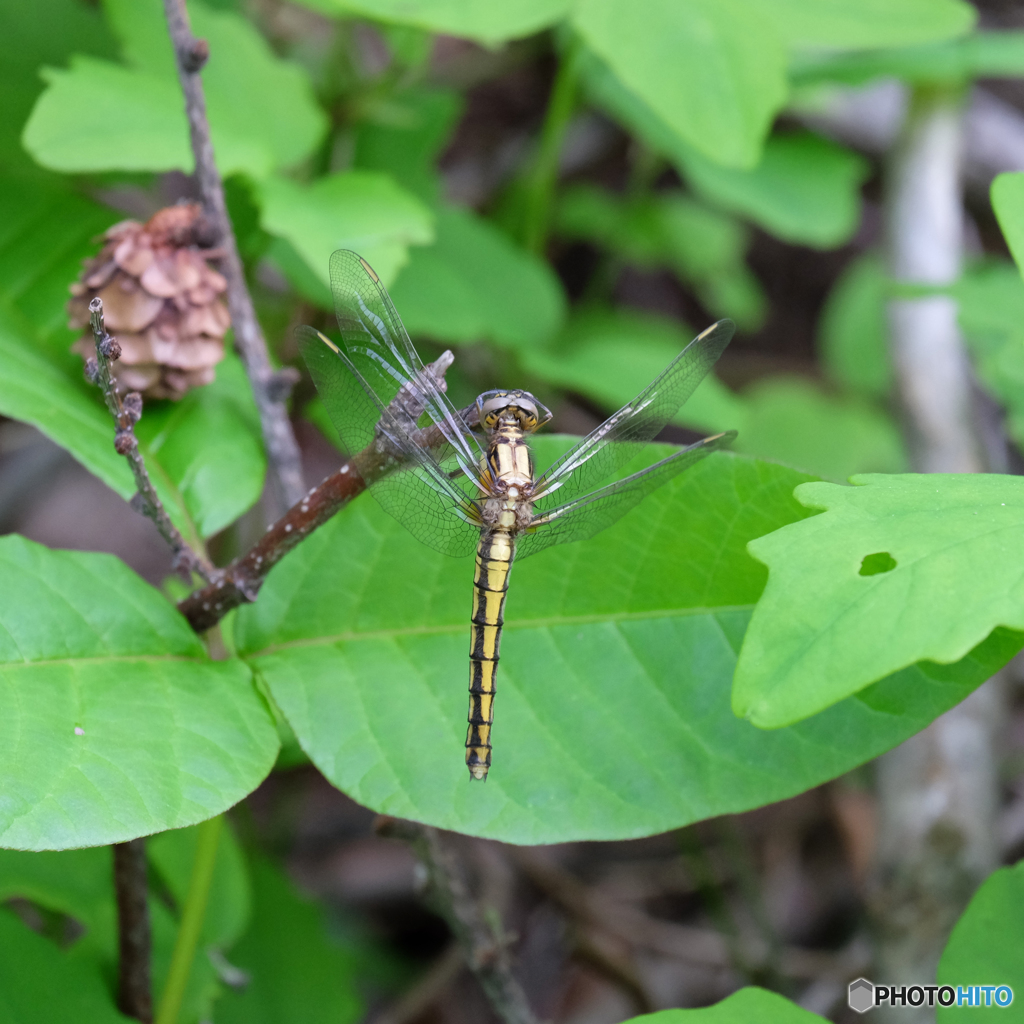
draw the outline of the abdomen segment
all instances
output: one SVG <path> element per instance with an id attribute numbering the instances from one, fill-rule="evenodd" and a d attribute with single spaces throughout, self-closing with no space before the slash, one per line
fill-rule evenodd
<path id="1" fill-rule="evenodd" d="M 501 531 L 482 533 L 476 557 L 471 635 L 468 730 L 466 744 L 466 762 L 473 779 L 485 779 L 491 762 L 490 730 L 493 719 L 493 704 L 495 692 L 495 681 L 503 619 L 503 610 L 511 565 L 514 555 L 514 541 L 511 534 Z"/>

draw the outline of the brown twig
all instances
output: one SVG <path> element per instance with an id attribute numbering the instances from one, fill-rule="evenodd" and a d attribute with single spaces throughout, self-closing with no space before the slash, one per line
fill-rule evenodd
<path id="1" fill-rule="evenodd" d="M 291 371 L 274 372 L 267 348 L 246 283 L 235 237 L 228 217 L 223 187 L 215 162 L 202 84 L 199 73 L 209 57 L 208 43 L 192 35 L 184 0 L 164 0 L 165 13 L 175 53 L 195 162 L 195 174 L 206 215 L 217 236 L 217 243 L 223 251 L 221 269 L 228 283 L 227 298 L 236 344 L 250 380 L 258 409 L 269 462 L 269 475 L 278 505 L 277 513 L 298 502 L 304 490 L 299 449 L 288 416 L 286 404 L 294 379 Z"/>
<path id="2" fill-rule="evenodd" d="M 115 449 L 128 460 L 138 490 L 131 500 L 131 506 L 152 520 L 174 554 L 174 568 L 190 583 L 192 571 L 209 582 L 213 574 L 211 566 L 189 546 L 169 517 L 150 479 L 134 433 L 134 424 L 141 418 L 143 405 L 140 393 L 132 392 L 122 398 L 110 373 L 110 364 L 118 359 L 121 351 L 117 341 L 107 333 L 104 325 L 102 300 L 96 296 L 89 304 L 90 324 L 95 338 L 96 356 L 87 360 L 86 376 L 101 388 L 108 409 L 116 424 Z"/>
<path id="3" fill-rule="evenodd" d="M 384 434 L 378 433 L 373 442 L 363 451 L 347 459 L 340 469 L 310 491 L 271 526 L 252 548 L 219 572 L 216 579 L 180 602 L 178 608 L 198 633 L 208 630 L 233 608 L 255 600 L 267 574 L 290 550 L 381 476 L 402 469 L 408 462 L 406 456 L 392 445 Z M 423 407 L 416 408 L 415 388 L 399 392 L 389 409 L 393 415 L 414 424 Z M 451 352 L 445 352 L 423 372 L 443 389 L 445 373 L 454 360 Z M 424 447 L 435 447 L 444 441 L 437 426 L 418 431 L 417 441 Z M 460 412 L 463 421 L 470 427 L 475 423 L 476 408 L 473 404 Z"/>
<path id="4" fill-rule="evenodd" d="M 140 838 L 128 842 L 115 844 L 113 848 L 114 881 L 118 914 L 119 958 L 117 1004 L 122 1013 L 148 1024 L 153 1021 L 150 967 L 151 937 L 147 898 L 147 872 L 144 839 Z"/>
<path id="5" fill-rule="evenodd" d="M 445 919 L 463 950 L 466 961 L 498 1016 L 507 1024 L 538 1024 L 519 982 L 512 973 L 507 939 L 496 931 L 471 891 L 464 866 L 451 841 L 444 833 L 432 827 L 393 818 L 380 818 L 377 825 L 379 834 L 404 839 L 413 846 L 428 872 L 426 896 Z"/>

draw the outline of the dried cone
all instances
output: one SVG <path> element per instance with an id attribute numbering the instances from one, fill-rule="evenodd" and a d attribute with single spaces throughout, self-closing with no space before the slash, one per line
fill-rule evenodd
<path id="1" fill-rule="evenodd" d="M 224 336 L 231 322 L 222 297 L 227 287 L 225 279 L 206 262 L 218 253 L 201 247 L 209 230 L 198 204 L 165 207 L 144 224 L 130 220 L 114 225 L 105 233 L 106 244 L 96 257 L 86 262 L 80 279 L 72 284 L 68 309 L 71 328 L 89 328 L 88 304 L 95 295 L 102 298 L 106 328 L 119 342 L 122 356 L 112 368 L 122 391 L 141 391 L 146 397 L 180 399 L 190 388 L 213 382 L 215 365 L 224 357 Z M 93 355 L 94 339 L 88 329 L 72 348 L 86 359 Z"/>

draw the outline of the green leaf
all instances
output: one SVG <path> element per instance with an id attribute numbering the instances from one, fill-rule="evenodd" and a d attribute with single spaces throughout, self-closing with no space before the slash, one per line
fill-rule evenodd
<path id="1" fill-rule="evenodd" d="M 410 245 L 425 245 L 433 241 L 433 214 L 420 201 L 394 183 L 389 175 L 368 171 L 351 171 L 327 176 L 306 187 L 278 176 L 259 183 L 263 225 L 266 230 L 287 240 L 310 268 L 328 286 L 328 266 L 331 253 L 340 248 L 351 249 L 368 261 L 386 286 L 390 286 L 398 270 L 407 260 L 407 250 Z"/>
<path id="2" fill-rule="evenodd" d="M 806 514 L 790 497 L 794 484 L 806 478 L 783 467 L 718 453 L 654 494 L 616 525 L 588 543 L 559 547 L 517 565 L 506 611 L 492 767 L 486 786 L 473 785 L 463 764 L 472 563 L 447 559 L 417 542 L 365 496 L 351 505 L 274 567 L 256 604 L 239 610 L 238 647 L 264 680 L 308 755 L 333 784 L 374 810 L 514 843 L 626 838 L 666 831 L 700 819 L 777 801 L 838 775 L 902 741 L 966 695 L 1017 649 L 998 636 L 958 666 L 940 670 L 933 684 L 917 666 L 788 731 L 766 733 L 733 716 L 727 694 L 749 610 L 764 585 L 764 570 L 746 554 L 746 541 Z M 538 438 L 537 461 L 542 468 L 566 443 Z"/>
<path id="3" fill-rule="evenodd" d="M 70 191 L 62 181 L 48 179 L 28 179 L 12 175 L 0 175 L 0 301 L 5 300 L 35 326 L 53 356 L 65 365 L 80 367 L 80 359 L 68 351 L 75 336 L 66 326 L 66 303 L 69 297 L 68 286 L 80 273 L 82 260 L 96 253 L 96 238 L 119 218 L 114 212 Z"/>
<path id="4" fill-rule="evenodd" d="M 826 708 L 884 677 L 924 659 L 943 664 L 958 662 L 998 626 L 1024 630 L 1024 610 L 1019 595 L 1024 567 L 1016 540 L 1024 518 L 1024 482 L 1019 477 L 977 474 L 854 476 L 854 488 L 823 483 L 801 485 L 795 495 L 805 506 L 826 511 L 750 543 L 750 553 L 769 567 L 769 582 L 754 614 L 737 667 L 733 693 L 733 709 L 763 729 L 790 724 Z M 897 566 L 889 572 L 865 574 L 864 558 L 886 552 Z"/>
<path id="5" fill-rule="evenodd" d="M 774 117 L 786 98 L 784 47 L 762 6 L 738 0 L 652 0 L 644 6 L 642 18 L 633 7 L 610 0 L 580 0 L 573 13 L 573 24 L 594 52 L 602 58 L 628 88 L 661 119 L 669 130 L 712 161 L 732 167 L 752 167 L 758 163 L 762 144 Z"/>
<path id="6" fill-rule="evenodd" d="M 193 165 L 187 137 L 187 125 L 180 91 L 172 80 L 139 73 L 122 66 L 82 55 L 72 56 L 69 69 L 44 68 L 42 74 L 48 86 L 35 105 L 22 136 L 23 145 L 38 163 L 54 171 L 71 172 L 106 170 L 167 170 L 175 168 L 191 173 Z"/>
<path id="7" fill-rule="evenodd" d="M 495 3 L 490 0 L 299 0 L 303 5 L 330 15 L 357 15 L 395 24 L 410 25 L 433 32 L 478 40 L 486 45 L 493 46 L 506 40 L 530 35 L 554 24 L 565 16 L 570 6 L 569 0 L 518 0 L 514 3 Z"/>
<path id="8" fill-rule="evenodd" d="M 23 126 L 43 85 L 36 71 L 41 65 L 64 63 L 72 52 L 83 52 L 102 57 L 113 56 L 114 43 L 95 8 L 78 0 L 7 0 L 0 7 L 0 37 L 4 42 L 4 55 L 0 65 L 0 94 L 4 98 L 3 115 L 0 119 L 0 163 L 9 171 L 41 176 L 21 145 L 20 137 Z"/>
<path id="9" fill-rule="evenodd" d="M 362 122 L 356 130 L 354 158 L 354 165 L 362 169 L 389 173 L 403 187 L 432 206 L 439 202 L 441 182 L 434 163 L 461 114 L 464 103 L 460 94 L 454 90 L 434 88 L 417 88 L 400 93 L 383 109 L 376 110 L 376 120 Z"/>
<path id="10" fill-rule="evenodd" d="M 23 134 L 24 145 L 41 165 L 60 171 L 145 170 L 161 171 L 176 168 L 191 173 L 193 164 L 182 97 L 173 65 L 168 61 L 161 5 L 155 0 L 144 0 L 128 5 L 122 0 L 110 3 L 115 28 L 124 34 L 126 56 L 137 65 L 131 68 L 83 56 L 73 57 L 68 71 L 46 68 L 44 75 L 49 85 L 35 106 Z M 194 32 L 208 41 L 212 57 L 202 73 L 214 148 L 222 175 L 241 171 L 258 178 L 302 160 L 314 150 L 328 126 L 303 69 L 276 57 L 252 25 L 234 13 L 212 11 L 195 2 L 189 7 Z"/>
<path id="11" fill-rule="evenodd" d="M 488 339 L 499 345 L 526 349 L 541 346 L 559 330 L 565 318 L 566 302 L 558 279 L 547 263 L 516 245 L 496 227 L 468 210 L 450 207 L 438 212 L 436 242 L 430 247 L 414 249 L 390 293 L 409 332 L 414 335 L 424 335 L 446 342 L 464 343 Z"/>
<path id="12" fill-rule="evenodd" d="M 713 1006 L 696 1009 L 669 1009 L 632 1018 L 624 1024 L 751 1024 L 755 1021 L 759 1024 L 811 1024 L 825 1019 L 805 1010 L 778 994 L 755 987 L 746 987 L 736 992 Z"/>
<path id="13" fill-rule="evenodd" d="M 266 467 L 259 418 L 248 379 L 240 360 L 230 349 L 217 367 L 215 382 L 192 390 L 179 402 L 155 402 L 148 404 L 135 431 L 152 474 L 160 473 L 167 488 L 176 491 L 201 537 L 209 537 L 226 527 L 256 503 L 262 491 Z"/>
<path id="14" fill-rule="evenodd" d="M 834 143 L 807 132 L 772 136 L 766 143 L 761 161 L 750 170 L 722 167 L 695 151 L 677 150 L 682 170 L 691 185 L 707 200 L 729 211 L 746 217 L 782 240 L 824 249 L 837 247 L 850 239 L 860 220 L 860 186 L 868 175 L 868 164 L 862 157 Z"/>
<path id="15" fill-rule="evenodd" d="M 691 339 L 691 332 L 674 320 L 632 311 L 593 309 L 575 317 L 554 347 L 533 349 L 521 353 L 524 368 L 548 382 L 578 393 L 598 402 L 610 412 L 630 401 L 676 357 Z M 710 374 L 675 418 L 678 423 L 702 430 L 717 431 L 734 428 L 743 416 L 740 400 Z"/>
<path id="16" fill-rule="evenodd" d="M 909 467 L 899 428 L 884 409 L 860 398 L 829 393 L 806 378 L 780 376 L 762 379 L 743 392 L 742 399 L 745 417 L 735 423 L 740 432 L 735 448 L 757 457 L 777 459 L 815 474 L 837 480 L 845 480 L 854 473 L 875 472 L 904 473 Z"/>
<path id="17" fill-rule="evenodd" d="M 53 943 L 32 931 L 4 907 L 0 912 L 0 1020 L 14 1024 L 38 1021 L 73 1021 L 77 1024 L 124 1024 L 127 1020 L 115 1008 L 104 978 L 96 964 L 82 963 L 57 948 Z"/>
<path id="18" fill-rule="evenodd" d="M 0 845 L 20 849 L 52 849 L 109 843 L 195 823 L 225 810 L 251 791 L 271 769 L 279 745 L 273 719 L 239 661 L 210 661 L 186 622 L 164 598 L 113 557 L 100 554 L 50 551 L 14 535 L 0 539 L 0 691 L 0 776 L 4 781 L 0 803 Z"/>
<path id="19" fill-rule="evenodd" d="M 937 981 L 939 985 L 961 986 L 976 985 L 1007 985 L 1012 989 L 1014 1002 L 1018 1002 L 1024 992 L 1024 962 L 1019 954 L 1024 947 L 1024 860 L 1012 867 L 1004 867 L 993 872 L 978 890 L 953 930 L 938 966 Z M 977 1017 L 976 1008 L 954 1006 L 938 1008 L 937 1019 L 943 1024 Z"/>
<path id="20" fill-rule="evenodd" d="M 835 284 L 827 299 L 820 323 L 819 344 L 826 369 L 833 380 L 851 391 L 868 397 L 884 399 L 891 391 L 893 375 L 888 349 L 888 327 L 886 317 L 886 304 L 888 281 L 881 259 L 873 254 L 867 254 L 853 261 Z"/>
<path id="21" fill-rule="evenodd" d="M 352 950 L 327 937 L 323 912 L 318 907 L 300 898 L 290 883 L 261 858 L 252 863 L 254 894 L 253 920 L 250 929 L 232 951 L 232 962 L 250 974 L 251 982 L 241 991 L 227 991 L 216 1004 L 216 1024 L 345 1024 L 362 1019 L 364 1006 L 356 990 L 357 958 Z"/>
<path id="22" fill-rule="evenodd" d="M 251 918 L 252 896 L 247 864 L 232 830 L 226 822 L 220 836 L 211 887 L 199 945 L 201 951 L 212 947 L 221 950 L 231 947 L 245 931 Z M 178 907 L 182 907 L 186 900 L 197 843 L 196 827 L 163 832 L 147 841 L 146 850 L 149 861 L 159 874 Z"/>
<path id="23" fill-rule="evenodd" d="M 771 18 L 780 34 L 791 45 L 811 47 L 854 49 L 907 46 L 945 40 L 969 32 L 978 16 L 972 5 L 959 0 L 824 0 L 774 0 L 769 8 Z"/>

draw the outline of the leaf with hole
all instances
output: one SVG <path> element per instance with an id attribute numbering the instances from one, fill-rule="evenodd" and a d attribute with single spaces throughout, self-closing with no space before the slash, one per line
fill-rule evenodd
<path id="1" fill-rule="evenodd" d="M 749 552 L 769 567 L 769 582 L 754 614 L 737 665 L 733 694 L 733 709 L 760 727 L 773 728 L 801 720 L 916 662 L 956 663 L 999 627 L 1024 630 L 1024 561 L 1016 541 L 1024 522 L 1024 480 L 1011 476 L 975 474 L 857 475 L 854 488 L 822 483 L 800 485 L 795 495 L 806 507 L 825 511 L 751 542 Z"/>

